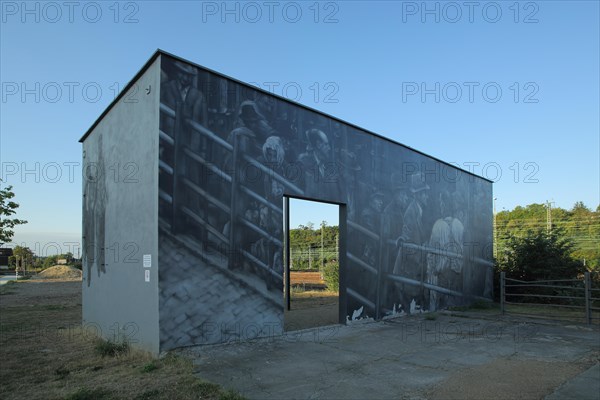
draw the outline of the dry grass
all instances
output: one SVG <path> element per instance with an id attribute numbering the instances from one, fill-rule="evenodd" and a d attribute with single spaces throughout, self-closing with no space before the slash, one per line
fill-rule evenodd
<path id="1" fill-rule="evenodd" d="M 292 285 L 307 284 L 325 284 L 325 283 L 321 276 L 320 272 L 291 271 L 290 276 L 290 282 Z"/>
<path id="2" fill-rule="evenodd" d="M 236 394 L 222 390 L 219 386 L 199 380 L 194 374 L 191 361 L 180 357 L 170 356 L 158 360 L 145 353 L 112 346 L 97 339 L 81 328 L 81 282 L 52 282 L 27 281 L 3 286 L 0 291 L 0 398 L 5 399 L 239 399 Z"/>
<path id="3" fill-rule="evenodd" d="M 338 292 L 324 291 L 315 290 L 311 291 L 296 290 L 292 290 L 291 297 L 292 308 L 296 309 L 317 308 L 321 306 L 337 304 L 339 296 Z"/>
<path id="4" fill-rule="evenodd" d="M 81 280 L 82 276 L 82 271 L 78 269 L 71 266 L 63 265 L 56 265 L 40 272 L 37 276 L 40 279 L 77 279 Z"/>
<path id="5" fill-rule="evenodd" d="M 339 322 L 339 311 L 338 300 L 339 296 L 337 292 L 321 291 L 296 291 L 292 290 L 291 297 L 291 310 L 285 310 L 284 325 L 284 330 L 289 331 L 336 324 Z"/>
<path id="6" fill-rule="evenodd" d="M 506 311 L 508 315 L 522 315 L 537 318 L 556 320 L 562 320 L 583 323 L 587 322 L 585 316 L 585 311 L 582 309 L 577 309 L 562 307 L 554 307 L 539 305 L 531 305 L 524 303 L 522 304 L 506 304 Z M 592 315 L 593 318 L 592 323 L 598 325 L 600 322 L 600 313 L 593 310 Z"/>
<path id="7" fill-rule="evenodd" d="M 564 307 L 556 307 L 541 305 L 537 305 L 525 303 L 519 304 L 506 304 L 505 310 L 507 315 L 516 316 L 521 316 L 538 319 L 562 321 L 567 321 L 577 323 L 586 323 L 585 312 L 583 309 L 576 309 Z M 448 311 L 457 311 L 476 312 L 479 314 L 500 315 L 500 303 L 476 302 L 470 306 L 460 306 L 450 307 Z M 600 311 L 592 311 L 592 323 L 596 325 L 600 324 Z"/>

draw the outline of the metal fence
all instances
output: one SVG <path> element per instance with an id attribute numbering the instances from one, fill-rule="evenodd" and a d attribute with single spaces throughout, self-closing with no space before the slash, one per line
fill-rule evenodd
<path id="1" fill-rule="evenodd" d="M 584 273 L 583 279 L 566 279 L 544 280 L 527 281 L 505 277 L 506 273 L 501 271 L 500 278 L 500 285 L 501 313 L 507 314 L 506 305 L 519 305 L 549 307 L 583 310 L 582 316 L 588 324 L 591 324 L 593 319 L 600 319 L 600 316 L 596 317 L 593 316 L 593 311 L 600 312 L 600 307 L 594 307 L 594 301 L 600 302 L 600 288 L 594 288 L 592 284 L 591 275 L 588 271 Z M 524 300 L 534 299 L 545 299 L 546 303 L 536 302 L 526 302 L 508 301 L 507 298 L 520 298 Z M 548 289 L 543 293 L 531 293 L 531 288 Z M 538 317 L 543 317 L 548 315 L 534 314 L 515 312 L 517 314 Z M 528 289 L 524 293 L 522 289 Z"/>

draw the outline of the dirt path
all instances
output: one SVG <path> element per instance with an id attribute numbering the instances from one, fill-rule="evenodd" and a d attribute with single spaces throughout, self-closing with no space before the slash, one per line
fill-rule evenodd
<path id="1" fill-rule="evenodd" d="M 458 371 L 428 393 L 427 398 L 433 400 L 443 400 L 458 399 L 465 400 L 498 399 L 514 400 L 541 399 L 563 383 L 587 369 L 590 365 L 586 359 L 576 363 L 564 362 L 552 362 L 533 360 L 522 360 L 510 358 L 501 358 L 481 366 Z"/>
<path id="2" fill-rule="evenodd" d="M 285 310 L 284 319 L 284 331 L 291 331 L 336 324 L 339 322 L 338 314 L 339 316 L 338 293 L 334 292 L 318 291 L 305 291 L 307 292 L 292 293 L 291 302 L 291 310 Z"/>

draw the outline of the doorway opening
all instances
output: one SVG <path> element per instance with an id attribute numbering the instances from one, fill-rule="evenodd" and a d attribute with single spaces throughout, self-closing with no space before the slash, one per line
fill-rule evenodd
<path id="1" fill-rule="evenodd" d="M 296 198 L 284 197 L 284 236 L 286 247 L 284 266 L 284 330 L 290 331 L 336 324 L 340 322 L 340 270 L 343 278 L 343 266 L 341 269 L 340 249 L 343 245 L 344 233 L 340 231 L 340 221 L 345 221 L 341 214 L 346 210 L 343 205 Z"/>

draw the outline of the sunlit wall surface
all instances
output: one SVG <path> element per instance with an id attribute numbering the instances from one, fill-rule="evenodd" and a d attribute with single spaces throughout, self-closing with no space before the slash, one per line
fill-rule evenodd
<path id="1" fill-rule="evenodd" d="M 491 182 L 376 135 L 167 55 L 161 57 L 159 169 L 159 280 L 161 349 L 197 343 L 213 343 L 282 333 L 283 313 L 283 195 L 338 203 L 345 207 L 346 249 L 340 264 L 346 279 L 339 289 L 346 320 L 428 311 L 468 302 L 478 297 L 492 297 L 492 186 Z"/>

